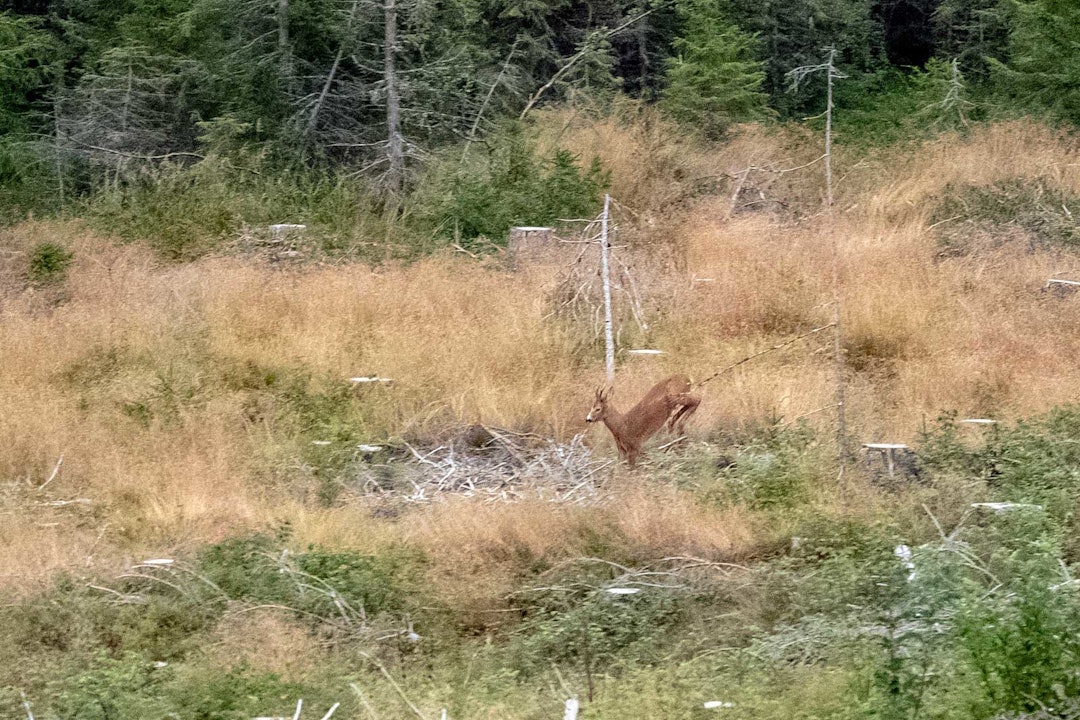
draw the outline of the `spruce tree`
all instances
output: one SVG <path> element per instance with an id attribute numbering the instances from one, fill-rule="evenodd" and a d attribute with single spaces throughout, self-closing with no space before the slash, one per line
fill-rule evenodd
<path id="1" fill-rule="evenodd" d="M 716 3 L 709 0 L 686 0 L 678 7 L 684 23 L 684 31 L 674 42 L 675 56 L 669 59 L 666 76 L 668 85 L 663 94 L 662 102 L 667 111 L 678 120 L 696 125 L 712 137 L 721 134 L 733 123 L 761 119 L 768 113 L 767 105 L 768 97 L 761 89 L 765 76 L 761 61 L 754 58 L 755 39 L 727 20 Z"/>
<path id="2" fill-rule="evenodd" d="M 1058 116 L 1073 123 L 1080 123 L 1080 6 L 1073 0 L 1027 0 L 1016 3 L 1015 23 L 1010 38 L 1010 62 L 1006 65 L 995 63 L 1001 88 L 1005 94 L 1032 108 L 1048 110 Z"/>

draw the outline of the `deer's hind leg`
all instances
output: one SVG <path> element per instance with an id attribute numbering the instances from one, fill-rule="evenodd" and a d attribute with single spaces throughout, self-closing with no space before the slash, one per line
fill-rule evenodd
<path id="1" fill-rule="evenodd" d="M 685 426 L 691 416 L 697 409 L 701 401 L 700 397 L 686 393 L 676 396 L 676 408 L 669 418 L 667 424 L 668 430 L 680 435 L 684 432 Z"/>

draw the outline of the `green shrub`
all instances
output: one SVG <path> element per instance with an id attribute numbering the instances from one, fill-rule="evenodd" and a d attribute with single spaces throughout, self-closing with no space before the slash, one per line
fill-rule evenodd
<path id="1" fill-rule="evenodd" d="M 603 671 L 618 661 L 649 661 L 658 652 L 666 631 L 679 616 L 682 608 L 681 599 L 675 591 L 658 588 L 640 588 L 641 592 L 633 595 L 614 595 L 585 583 L 555 588 L 537 593 L 529 593 L 523 609 L 527 619 L 516 632 L 508 651 L 510 665 L 524 676 L 547 671 L 552 663 L 573 667 L 587 674 Z"/>
<path id="2" fill-rule="evenodd" d="M 1080 662 L 1080 640 L 1075 631 L 1080 619 L 1080 607 L 1075 588 L 1058 589 L 1061 578 L 1059 573 L 1041 572 L 1019 577 L 1007 597 L 997 598 L 996 602 L 972 601 L 960 616 L 960 637 L 987 697 L 988 706 L 996 711 L 1007 710 L 1031 711 L 1080 694 L 1080 674 L 1076 670 Z"/>
<path id="3" fill-rule="evenodd" d="M 704 493 L 708 499 L 721 502 L 739 502 L 756 509 L 790 507 L 797 505 L 806 499 L 812 481 L 821 467 L 816 451 L 818 447 L 813 433 L 804 427 L 769 427 L 739 446 L 732 457 L 734 463 L 717 474 L 715 483 L 709 483 Z"/>
<path id="4" fill-rule="evenodd" d="M 327 694 L 318 689 L 283 681 L 272 673 L 258 672 L 242 667 L 233 668 L 223 672 L 208 668 L 194 671 L 148 661 L 140 655 L 126 654 L 116 657 L 98 654 L 89 667 L 69 678 L 54 682 L 55 700 L 52 704 L 56 717 L 84 720 L 112 720 L 118 718 L 182 717 L 194 720 L 245 720 L 258 716 L 291 716 L 299 698 L 305 698 L 305 706 L 328 707 L 330 702 L 318 696 Z"/>
<path id="5" fill-rule="evenodd" d="M 304 699 L 304 715 L 313 707 L 326 708 L 332 703 L 318 696 L 327 694 L 318 689 L 284 681 L 274 673 L 260 672 L 243 667 L 236 667 L 224 672 L 203 669 L 181 675 L 162 690 L 162 695 L 170 716 L 194 720 L 247 720 L 254 717 L 291 717 L 300 698 Z"/>
<path id="6" fill-rule="evenodd" d="M 137 652 L 158 660 L 180 657 L 191 648 L 191 639 L 214 623 L 224 607 L 206 587 L 195 583 L 181 591 L 165 583 L 151 582 L 132 577 L 115 582 L 111 592 L 93 588 L 61 576 L 48 592 L 9 607 L 5 619 L 6 638 L 28 653 L 70 653 L 74 655 L 103 648 L 113 652 Z"/>
<path id="7" fill-rule="evenodd" d="M 335 601 L 340 599 L 352 610 L 367 617 L 389 612 L 402 612 L 408 607 L 414 573 L 418 558 L 402 553 L 383 556 L 363 556 L 353 552 L 332 552 L 313 547 L 302 553 L 291 554 L 283 550 L 279 542 L 266 535 L 253 535 L 227 540 L 204 549 L 198 561 L 198 571 L 224 592 L 230 599 L 262 604 L 286 605 L 307 617 L 335 620 L 343 608 Z"/>
<path id="8" fill-rule="evenodd" d="M 481 237 L 497 243 L 504 243 L 512 226 L 548 226 L 563 218 L 591 217 L 598 210 L 601 190 L 608 185 L 609 178 L 595 157 L 587 169 L 580 168 L 576 157 L 564 149 L 558 149 L 548 158 L 537 158 L 536 150 L 519 127 L 513 125 L 496 136 L 484 161 L 465 167 L 455 167 L 450 177 L 442 177 L 437 171 L 429 181 L 431 187 L 445 186 L 449 189 L 420 202 L 441 234 L 467 243 Z"/>
<path id="9" fill-rule="evenodd" d="M 931 714 L 948 717 L 984 717 L 1001 711 L 1025 711 L 1057 703 L 1080 692 L 1080 675 L 1074 671 L 1080 661 L 1080 641 L 1072 630 L 1080 619 L 1080 598 L 1064 566 L 1060 542 L 1062 535 L 1053 519 L 1033 507 L 977 516 L 937 541 L 915 548 L 910 570 L 901 581 L 889 584 L 894 603 L 881 616 L 878 646 L 880 654 L 875 686 L 879 717 L 908 718 Z"/>
<path id="10" fill-rule="evenodd" d="M 986 434 L 984 443 L 970 448 L 961 442 L 954 413 L 941 416 L 934 427 L 921 433 L 920 456 L 932 471 L 956 473 L 985 480 L 994 492 L 994 500 L 1043 505 L 1056 522 L 1075 527 L 1077 505 L 1080 501 L 1080 447 L 1075 440 L 1080 434 L 1080 407 L 1070 405 L 1058 408 L 1043 416 L 1020 421 L 1013 427 L 998 424 Z"/>
<path id="11" fill-rule="evenodd" d="M 66 279 L 68 270 L 74 258 L 74 254 L 61 244 L 53 242 L 42 242 L 35 246 L 30 253 L 27 272 L 27 277 L 31 282 L 39 284 L 62 284 Z"/>
<path id="12" fill-rule="evenodd" d="M 70 678 L 59 681 L 55 704 L 56 714 L 62 718 L 77 718 L 81 720 L 110 720 L 114 718 L 163 717 L 167 711 L 160 695 L 163 684 L 171 674 L 167 668 L 160 668 L 139 655 L 125 654 L 115 658 L 99 652 L 89 668 Z"/>

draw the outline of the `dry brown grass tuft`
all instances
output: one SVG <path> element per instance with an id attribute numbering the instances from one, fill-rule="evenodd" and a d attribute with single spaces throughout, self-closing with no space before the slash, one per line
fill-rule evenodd
<path id="1" fill-rule="evenodd" d="M 303 627 L 280 609 L 259 608 L 246 611 L 229 613 L 216 625 L 213 640 L 206 653 L 212 666 L 228 669 L 240 666 L 259 672 L 273 673 L 286 682 L 302 682 L 308 674 L 318 666 L 322 654 L 315 638 L 308 629 Z"/>
<path id="2" fill-rule="evenodd" d="M 769 171 L 804 165 L 820 154 L 801 130 L 790 127 L 743 126 L 733 130 L 727 142 L 719 146 L 698 140 L 662 115 L 658 108 L 630 102 L 603 113 L 590 109 L 547 109 L 537 114 L 542 148 L 564 147 L 587 163 L 597 156 L 611 175 L 610 195 L 622 206 L 627 207 L 644 227 L 636 228 L 637 233 L 656 242 L 672 241 L 679 236 L 670 232 L 672 215 L 686 209 L 690 199 L 715 190 L 730 190 L 729 184 L 748 167 L 760 168 L 744 180 L 743 187 L 749 194 L 761 187 L 795 205 L 819 201 L 818 189 L 797 176 L 776 174 Z"/>

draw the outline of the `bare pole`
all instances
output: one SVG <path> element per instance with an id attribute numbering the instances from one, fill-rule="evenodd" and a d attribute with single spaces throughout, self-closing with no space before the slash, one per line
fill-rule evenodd
<path id="1" fill-rule="evenodd" d="M 833 253 L 832 264 L 833 322 L 833 347 L 835 382 L 835 400 L 837 408 L 837 436 L 839 473 L 844 473 L 848 456 L 846 418 L 846 378 L 842 342 L 841 307 L 841 249 L 839 239 L 833 220 L 833 207 L 834 203 L 831 158 L 832 136 L 833 92 L 834 78 L 838 77 L 834 63 L 836 51 L 835 47 L 829 47 L 827 78 L 827 93 L 825 159 L 827 206 Z"/>
<path id="2" fill-rule="evenodd" d="M 846 413 L 846 378 L 842 342 L 841 308 L 841 246 L 833 221 L 833 207 L 834 203 L 831 160 L 832 138 L 833 88 L 835 79 L 848 77 L 835 68 L 836 48 L 830 45 L 826 62 L 818 65 L 797 67 L 787 74 L 792 91 L 797 90 L 802 81 L 814 73 L 825 72 L 827 80 L 827 96 L 825 141 L 826 207 L 832 241 L 832 301 L 833 353 L 835 377 L 835 403 L 837 410 L 837 444 L 839 473 L 843 475 L 848 459 Z"/>
<path id="3" fill-rule="evenodd" d="M 610 203 L 610 195 L 605 194 L 604 208 L 601 218 L 601 248 L 602 272 L 605 319 L 605 331 L 606 369 L 608 384 L 612 384 L 614 380 L 614 345 L 613 336 L 609 260 L 609 253 L 608 230 Z"/>
<path id="4" fill-rule="evenodd" d="M 824 156 L 825 162 L 827 200 L 827 206 L 831 215 L 834 202 L 833 197 L 831 155 L 831 148 L 832 142 L 831 138 L 833 101 L 833 83 L 835 70 L 834 61 L 836 52 L 835 47 L 830 47 L 827 64 L 827 97 L 825 143 L 825 151 Z"/>

